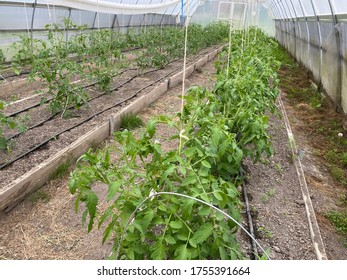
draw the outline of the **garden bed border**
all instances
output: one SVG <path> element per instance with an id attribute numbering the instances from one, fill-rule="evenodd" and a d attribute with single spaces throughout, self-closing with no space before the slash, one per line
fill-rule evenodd
<path id="1" fill-rule="evenodd" d="M 183 78 L 183 71 L 180 71 L 163 82 L 150 92 L 138 98 L 115 115 L 111 115 L 108 121 L 97 127 L 95 127 L 59 152 L 44 161 L 34 168 L 24 174 L 0 190 L 0 211 L 8 212 L 29 195 L 40 188 L 53 177 L 57 169 L 64 164 L 69 164 L 74 162 L 90 148 L 99 144 L 110 136 L 113 132 L 119 128 L 122 116 L 131 113 L 138 113 L 146 107 L 157 100 L 161 96 L 169 89 L 182 82 Z M 197 61 L 186 68 L 185 79 L 197 69 L 214 58 L 217 54 L 221 52 L 224 47 L 223 45 L 217 49 L 204 56 Z"/>

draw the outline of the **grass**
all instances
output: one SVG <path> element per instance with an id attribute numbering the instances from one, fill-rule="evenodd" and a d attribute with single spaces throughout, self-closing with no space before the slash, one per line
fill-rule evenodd
<path id="1" fill-rule="evenodd" d="M 336 228 L 339 233 L 343 234 L 347 234 L 347 210 L 346 210 L 342 212 L 336 211 L 331 211 L 327 212 L 325 216 L 327 217 Z"/>
<path id="2" fill-rule="evenodd" d="M 331 167 L 330 172 L 333 178 L 340 182 L 342 184 L 346 185 L 347 183 L 345 175 L 345 171 L 339 167 L 334 165 L 334 166 Z"/>
<path id="3" fill-rule="evenodd" d="M 57 179 L 62 177 L 66 174 L 67 174 L 69 166 L 70 166 L 70 162 L 68 161 L 64 163 L 63 163 L 60 165 L 58 167 L 51 175 L 50 177 L 51 181 L 53 179 Z"/>
<path id="4" fill-rule="evenodd" d="M 310 81 L 310 77 L 306 69 L 296 64 L 293 59 L 286 59 L 288 55 L 284 48 L 279 48 L 278 53 L 278 59 L 285 61 L 279 72 L 280 86 L 286 94 L 288 102 L 296 109 L 295 113 L 297 118 L 306 124 L 300 128 L 304 130 L 308 139 L 312 144 L 313 154 L 325 168 L 329 171 L 331 178 L 327 179 L 330 183 L 345 189 L 347 182 L 347 138 L 344 132 L 343 125 L 344 117 L 336 112 L 336 108 L 329 101 L 329 99 L 322 95 L 319 88 L 313 86 Z M 335 226 L 337 231 L 345 236 L 347 232 L 347 195 L 343 194 L 335 204 L 342 208 L 338 211 L 331 211 L 324 214 L 331 222 Z M 264 195 L 264 200 L 268 199 L 268 196 Z"/>
<path id="5" fill-rule="evenodd" d="M 41 190 L 39 190 L 30 195 L 29 200 L 34 204 L 41 200 L 42 201 L 45 203 L 46 203 L 50 200 L 50 196 L 45 192 Z"/>
<path id="6" fill-rule="evenodd" d="M 144 123 L 141 118 L 140 119 L 137 115 L 130 113 L 131 114 L 127 114 L 122 117 L 120 127 L 121 129 L 125 129 L 132 130 L 136 128 L 140 127 L 144 125 Z"/>

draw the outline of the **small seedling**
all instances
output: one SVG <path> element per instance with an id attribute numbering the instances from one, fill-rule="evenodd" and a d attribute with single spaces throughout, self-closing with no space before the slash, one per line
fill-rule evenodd
<path id="1" fill-rule="evenodd" d="M 281 164 L 277 163 L 275 163 L 274 167 L 278 172 L 282 174 L 283 172 L 283 170 Z"/>
<path id="2" fill-rule="evenodd" d="M 263 235 L 268 238 L 272 238 L 273 237 L 273 233 L 269 230 L 264 227 L 265 226 L 261 226 L 258 228 L 258 232 L 259 232 Z"/>
<path id="3" fill-rule="evenodd" d="M 272 188 L 270 189 L 269 189 L 263 194 L 261 198 L 264 203 L 268 202 L 270 198 L 274 196 L 276 193 L 276 189 Z"/>

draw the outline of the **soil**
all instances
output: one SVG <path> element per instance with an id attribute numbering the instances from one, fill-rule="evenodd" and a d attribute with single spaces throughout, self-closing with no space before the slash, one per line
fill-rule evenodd
<path id="1" fill-rule="evenodd" d="M 111 243 L 101 244 L 102 232 L 94 229 L 88 235 L 86 226 L 81 224 L 81 211 L 74 213 L 74 197 L 68 192 L 68 174 L 63 175 L 59 178 L 52 180 L 38 191 L 29 197 L 10 212 L 0 214 L 0 259 L 105 259 L 111 252 Z M 314 252 L 297 176 L 293 164 L 287 135 L 281 117 L 275 115 L 270 117 L 270 125 L 269 132 L 271 136 L 274 153 L 271 158 L 263 157 L 260 162 L 254 164 L 248 160 L 244 161 L 248 172 L 248 177 L 246 182 L 255 226 L 256 236 L 259 242 L 265 249 L 269 249 L 271 259 L 291 259 L 300 260 L 316 258 Z M 312 197 L 328 255 L 330 259 L 347 259 L 347 251 L 332 225 L 324 217 L 322 213 L 336 202 L 337 191 L 335 185 L 322 166 L 322 159 L 309 156 L 305 156 L 303 162 Z M 141 113 L 140 117 L 146 122 L 152 116 L 162 114 L 175 114 L 180 107 L 181 86 L 179 85 L 168 91 L 164 96 Z M 309 135 L 305 131 L 305 127 L 308 123 L 303 120 L 299 123 L 298 115 L 294 107 L 284 98 L 285 105 L 293 125 L 296 141 L 302 145 L 310 145 Z M 211 61 L 189 77 L 186 81 L 187 88 L 192 85 L 198 85 L 213 86 L 214 61 Z M 245 255 L 251 258 L 251 250 L 249 241 L 246 235 L 240 232 L 239 239 Z M 158 139 L 165 139 L 172 132 L 164 126 L 158 129 Z M 319 178 L 320 187 L 312 185 L 312 178 Z M 105 196 L 105 190 L 100 185 L 99 196 Z M 247 227 L 246 217 L 243 224 Z M 164 143 L 169 147 L 172 143 Z"/>
<path id="2" fill-rule="evenodd" d="M 119 103 L 127 99 L 137 91 L 156 80 L 171 72 L 177 72 L 181 70 L 182 61 L 178 60 L 168 65 L 163 69 L 136 77 L 130 83 L 126 84 L 116 91 L 109 94 L 102 95 L 101 97 L 90 102 L 88 106 L 84 106 L 77 111 L 73 111 L 73 116 L 67 119 L 61 117 L 61 113 L 41 126 L 31 129 L 15 138 L 9 145 L 12 152 L 0 151 L 0 165 L 8 162 L 58 133 L 77 124 L 95 113 L 108 107 L 112 104 Z M 93 118 L 87 122 L 60 135 L 34 152 L 19 160 L 4 169 L 0 170 L 1 181 L 0 182 L 0 189 L 7 185 L 13 180 L 28 171 L 73 142 L 92 128 L 103 123 L 108 120 L 110 115 L 116 113 L 131 102 L 133 98 Z M 28 119 L 28 127 L 46 118 L 50 115 L 46 105 L 35 108 L 25 113 L 25 118 Z M 121 75 L 114 78 L 112 87 L 122 84 L 130 78 L 137 74 L 137 70 L 134 70 L 125 72 Z M 19 109 L 18 107 L 26 107 L 28 103 L 34 101 L 25 99 L 21 104 L 17 103 L 13 106 L 7 106 L 4 113 L 10 113 Z M 96 87 L 88 88 L 90 97 L 101 95 L 101 93 Z M 155 86 L 155 84 L 140 92 L 134 99 L 152 90 Z M 210 52 L 216 47 L 211 47 L 200 52 L 200 55 Z M 7 138 L 15 133 L 8 129 L 4 134 Z M 200 57 L 193 57 L 189 59 L 198 60 Z M 22 91 L 18 91 L 19 96 Z"/>

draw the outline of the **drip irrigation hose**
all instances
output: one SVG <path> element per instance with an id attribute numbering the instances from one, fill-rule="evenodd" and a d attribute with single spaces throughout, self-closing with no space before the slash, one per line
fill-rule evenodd
<path id="1" fill-rule="evenodd" d="M 248 197 L 247 189 L 246 185 L 243 179 L 242 186 L 243 194 L 246 208 L 246 212 L 249 230 L 251 242 L 253 256 L 255 259 L 259 256 L 258 253 L 256 241 L 252 219 Z M 241 176 L 244 176 L 244 173 L 242 169 L 241 172 Z"/>
<path id="2" fill-rule="evenodd" d="M 22 109 L 14 112 L 7 115 L 5 116 L 8 117 L 13 117 L 21 113 L 25 112 L 29 110 L 40 106 L 43 104 L 47 103 L 53 99 L 54 98 L 47 98 L 43 103 L 39 102 L 33 105 Z M 122 75 L 124 73 L 128 71 L 136 70 L 139 68 L 131 68 L 123 70 L 119 73 L 110 76 L 113 77 L 114 77 L 118 75 Z M 82 88 L 88 88 L 93 86 L 97 84 L 98 82 L 96 81 L 83 86 Z M 106 92 L 103 94 L 99 96 L 106 94 Z"/>
<path id="3" fill-rule="evenodd" d="M 5 116 L 7 117 L 13 117 L 19 114 L 27 111 L 34 108 L 39 107 L 43 103 L 39 102 L 29 107 L 27 107 L 9 114 Z M 131 81 L 135 78 L 139 76 L 143 75 L 160 70 L 161 69 L 153 69 L 137 75 L 136 75 L 129 79 L 119 86 L 117 86 L 113 88 L 111 88 L 111 92 L 116 90 L 127 83 Z M 118 75 L 121 75 L 127 71 L 138 70 L 138 68 L 131 68 L 123 70 L 119 73 L 110 76 L 114 77 Z M 93 82 L 83 86 L 83 88 L 88 88 L 93 86 L 97 84 L 98 82 L 96 81 L 94 82 Z M 47 98 L 43 104 L 50 102 L 53 98 Z M 181 57 L 170 62 L 171 63 L 177 62 L 178 61 L 182 59 Z M 206 53 L 208 52 L 205 52 L 205 53 L 195 56 L 192 60 L 196 59 L 197 57 Z M 96 97 L 97 98 L 102 96 L 107 93 L 106 92 Z M 89 101 L 93 100 L 92 98 L 91 100 L 87 100 Z"/>
<path id="4" fill-rule="evenodd" d="M 181 68 L 179 67 L 178 67 L 173 70 L 154 81 L 147 85 L 134 92 L 132 95 L 121 101 L 119 101 L 96 113 L 83 120 L 72 126 L 57 133 L 38 144 L 33 147 L 28 151 L 5 163 L 1 165 L 0 166 L 0 170 L 4 169 L 5 168 L 11 164 L 26 156 L 32 152 L 40 148 L 45 145 L 50 141 L 53 139 L 55 139 L 60 135 L 73 129 L 87 122 L 93 118 L 119 105 L 133 98 L 142 91 L 155 84 L 173 73 L 179 69 Z"/>
<path id="5" fill-rule="evenodd" d="M 130 216 L 124 229 L 117 248 L 116 255 L 116 259 L 118 259 L 120 249 L 125 235 L 128 227 L 135 218 L 135 214 L 148 199 L 152 199 L 156 196 L 165 195 L 171 195 L 178 196 L 193 200 L 208 206 L 212 208 L 222 214 L 229 219 L 236 223 L 260 248 L 269 260 L 271 260 L 270 257 L 265 250 L 259 243 L 241 224 L 228 214 L 215 206 L 198 198 L 179 193 L 171 192 L 160 192 L 156 193 L 150 193 L 150 195 L 141 202 L 132 213 Z"/>
<path id="6" fill-rule="evenodd" d="M 5 77 L 1 76 L 0 77 L 1 78 L 4 80 L 9 79 L 7 78 L 18 77 L 24 75 L 30 74 L 31 70 L 23 70 L 18 74 L 14 73 L 9 75 Z M 135 48 L 131 48 L 124 50 L 121 52 L 122 54 L 130 52 L 137 50 L 142 49 L 141 47 L 133 47 Z M 9 67 L 4 68 L 3 71 L 6 71 L 11 69 L 13 67 L 10 65 L 7 66 Z M 81 60 L 79 61 L 76 62 L 78 63 L 82 62 Z"/>

